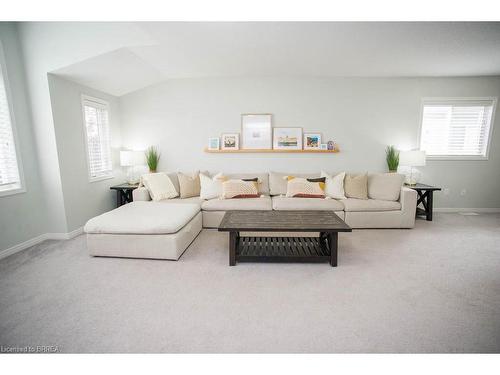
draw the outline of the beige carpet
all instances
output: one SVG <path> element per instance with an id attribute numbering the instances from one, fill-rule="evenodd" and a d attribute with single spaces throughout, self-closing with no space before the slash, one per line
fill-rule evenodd
<path id="1" fill-rule="evenodd" d="M 437 214 L 433 223 L 419 220 L 414 230 L 359 230 L 339 236 L 339 268 L 332 268 L 327 264 L 239 264 L 235 267 L 228 267 L 227 234 L 204 230 L 178 262 L 88 257 L 83 236 L 64 242 L 48 242 L 0 261 L 0 346 L 55 345 L 65 352 L 500 352 L 500 215 L 462 216 L 455 214 Z"/>

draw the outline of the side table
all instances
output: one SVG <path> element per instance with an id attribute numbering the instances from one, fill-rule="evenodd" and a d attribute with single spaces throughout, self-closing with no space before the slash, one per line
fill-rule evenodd
<path id="1" fill-rule="evenodd" d="M 137 188 L 140 184 L 133 184 L 133 185 L 126 183 L 125 183 L 113 186 L 110 187 L 111 190 L 116 190 L 117 194 L 117 207 L 119 207 L 127 203 L 131 203 L 133 199 L 132 195 L 132 191 Z"/>
<path id="2" fill-rule="evenodd" d="M 409 188 L 417 191 L 418 195 L 417 203 L 416 216 L 425 216 L 427 221 L 432 221 L 433 213 L 433 191 L 441 191 L 441 188 L 424 184 L 418 183 L 415 185 L 404 185 Z M 417 207 L 422 204 L 423 208 Z"/>

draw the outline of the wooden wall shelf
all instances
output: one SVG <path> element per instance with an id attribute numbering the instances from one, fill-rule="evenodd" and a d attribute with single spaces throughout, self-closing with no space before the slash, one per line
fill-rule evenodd
<path id="1" fill-rule="evenodd" d="M 330 150 L 291 150 L 269 149 L 251 149 L 229 150 L 209 150 L 208 148 L 204 148 L 206 153 L 338 153 L 339 151 L 338 149 Z"/>

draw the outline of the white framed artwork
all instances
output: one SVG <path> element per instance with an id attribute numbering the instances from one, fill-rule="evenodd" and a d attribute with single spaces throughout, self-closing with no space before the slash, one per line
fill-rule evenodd
<path id="1" fill-rule="evenodd" d="M 272 139 L 271 124 L 272 114 L 241 114 L 241 129 L 242 138 L 241 143 L 242 149 L 272 149 Z"/>

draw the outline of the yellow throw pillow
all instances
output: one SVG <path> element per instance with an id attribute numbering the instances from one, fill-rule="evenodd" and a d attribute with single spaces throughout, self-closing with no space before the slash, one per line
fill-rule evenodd
<path id="1" fill-rule="evenodd" d="M 258 190 L 258 181 L 246 181 L 239 179 L 235 179 L 233 180 L 227 180 L 222 183 L 222 199 L 245 198 L 256 198 L 260 197 Z"/>

